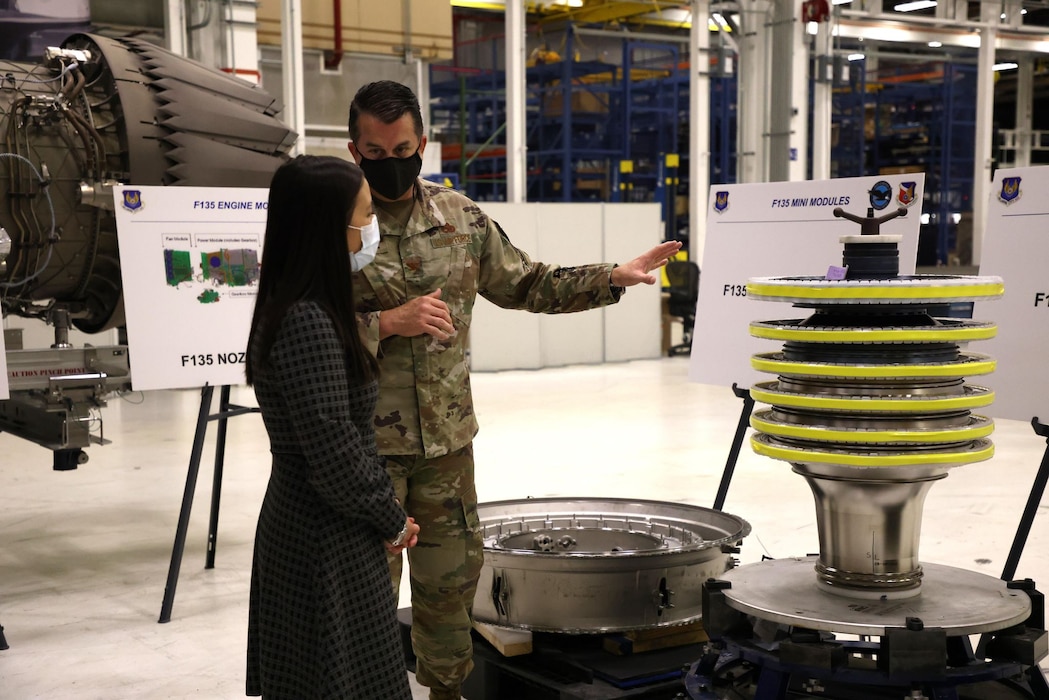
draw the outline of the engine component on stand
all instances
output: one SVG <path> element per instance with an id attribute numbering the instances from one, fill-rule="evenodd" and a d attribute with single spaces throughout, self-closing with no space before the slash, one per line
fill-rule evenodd
<path id="1" fill-rule="evenodd" d="M 41 444 L 55 452 L 55 468 L 70 469 L 87 459 L 82 447 L 105 441 L 94 427 L 102 424 L 97 412 L 109 395 L 131 388 L 126 347 L 69 348 L 68 330 L 72 327 L 91 334 L 123 326 L 123 301 L 112 188 L 118 184 L 224 187 L 264 187 L 293 144 L 296 135 L 276 118 L 282 106 L 262 89 L 136 38 L 117 39 L 76 33 L 59 46 L 48 49 L 39 64 L 6 62 L 0 81 L 0 198 L 0 303 L 4 315 L 44 320 L 56 329 L 55 345 L 48 349 L 8 349 L 11 400 L 0 402 L 0 429 Z"/>
<path id="2" fill-rule="evenodd" d="M 1001 278 L 898 274 L 898 237 L 879 234 L 879 223 L 907 212 L 904 208 L 875 219 L 871 210 L 865 219 L 836 209 L 835 214 L 861 224 L 862 234 L 843 236 L 843 265 L 830 267 L 827 277 L 755 278 L 747 284 L 747 297 L 788 303 L 811 312 L 808 317 L 751 323 L 752 336 L 785 342 L 781 351 L 753 356 L 753 366 L 778 378 L 752 387 L 751 398 L 771 406 L 752 414 L 754 452 L 790 463 L 814 493 L 820 555 L 767 561 L 739 567 L 704 585 L 703 618 L 714 645 L 691 668 L 685 683 L 692 700 L 739 697 L 773 700 L 790 697 L 850 698 L 1049 698 L 1049 688 L 1037 664 L 1048 652 L 1041 595 L 1031 582 L 1009 582 L 953 567 L 922 563 L 918 556 L 923 503 L 929 488 L 952 468 L 990 459 L 992 420 L 971 412 L 993 402 L 992 390 L 967 384 L 964 377 L 992 372 L 994 360 L 961 347 L 995 335 L 994 323 L 936 316 L 946 304 L 998 298 L 1004 292 Z M 987 651 L 972 649 L 968 635 L 985 634 Z"/>

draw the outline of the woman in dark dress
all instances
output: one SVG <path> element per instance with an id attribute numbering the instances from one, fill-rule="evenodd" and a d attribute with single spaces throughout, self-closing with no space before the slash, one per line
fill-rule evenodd
<path id="1" fill-rule="evenodd" d="M 369 262 L 379 239 L 369 190 L 357 165 L 337 158 L 300 156 L 279 167 L 271 182 L 260 282 L 247 353 L 247 379 L 254 387 L 270 442 L 273 467 L 258 521 L 250 592 L 246 692 L 270 700 L 407 700 L 411 697 L 396 618 L 396 600 L 385 555 L 415 544 L 418 528 L 396 501 L 393 486 L 376 451 L 372 424 L 377 391 L 377 364 L 356 333 L 351 272 Z"/>

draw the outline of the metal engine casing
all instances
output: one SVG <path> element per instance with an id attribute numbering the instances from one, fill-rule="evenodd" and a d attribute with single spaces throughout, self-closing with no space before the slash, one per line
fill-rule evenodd
<path id="1" fill-rule="evenodd" d="M 744 519 L 715 510 L 683 504 L 638 500 L 587 498 L 545 498 L 482 503 L 478 507 L 485 546 L 485 559 L 473 607 L 474 619 L 494 625 L 547 632 L 600 633 L 685 624 L 701 618 L 702 583 L 718 576 L 736 564 L 732 555 L 751 527 Z"/>
<path id="2" fill-rule="evenodd" d="M 41 64 L 6 63 L 0 95 L 0 130 L 5 134 L 0 159 L 0 226 L 11 237 L 10 252 L 0 274 L 4 314 L 43 318 L 39 302 L 54 302 L 67 309 L 74 327 L 91 334 L 123 325 L 123 305 L 111 187 L 116 184 L 222 187 L 265 187 L 293 144 L 296 134 L 276 118 L 282 105 L 262 89 L 138 39 L 75 34 L 45 56 Z"/>

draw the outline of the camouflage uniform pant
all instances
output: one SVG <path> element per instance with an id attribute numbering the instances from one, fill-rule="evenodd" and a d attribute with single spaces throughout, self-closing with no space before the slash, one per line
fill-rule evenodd
<path id="1" fill-rule="evenodd" d="M 483 546 L 478 523 L 472 444 L 452 454 L 430 460 L 418 455 L 386 456 L 387 467 L 398 497 L 409 515 L 422 527 L 417 545 L 408 550 L 409 570 L 412 598 L 412 643 L 417 660 L 416 677 L 419 683 L 430 688 L 430 700 L 460 699 L 460 686 L 473 667 L 471 632 L 472 605 L 483 560 Z M 398 591 L 402 567 L 402 557 L 390 557 L 394 588 Z"/>

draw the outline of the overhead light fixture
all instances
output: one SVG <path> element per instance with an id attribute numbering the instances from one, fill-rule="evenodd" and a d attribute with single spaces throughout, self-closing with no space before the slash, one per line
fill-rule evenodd
<path id="1" fill-rule="evenodd" d="M 993 71 L 1002 71 L 1014 69 L 1018 69 L 1018 64 L 1014 62 L 1004 62 L 993 65 Z"/>
<path id="2" fill-rule="evenodd" d="M 939 48 L 943 46 L 942 42 L 938 41 L 932 41 L 928 42 L 928 47 L 933 48 Z"/>
<path id="3" fill-rule="evenodd" d="M 585 0 L 536 0 L 535 4 L 536 9 L 547 8 L 578 8 L 583 6 Z M 469 5 L 474 4 L 466 0 L 452 0 L 452 5 Z M 505 5 L 505 0 L 500 0 L 501 4 Z"/>
<path id="4" fill-rule="evenodd" d="M 852 0 L 832 0 L 832 5 L 836 5 L 851 4 Z"/>
<path id="5" fill-rule="evenodd" d="M 909 12 L 936 7 L 937 3 L 936 0 L 914 0 L 912 1 L 899 4 L 894 6 L 894 10 L 898 12 Z"/>
<path id="6" fill-rule="evenodd" d="M 865 54 L 861 53 L 848 54 L 847 59 L 850 62 L 852 62 L 866 59 L 865 58 Z"/>

